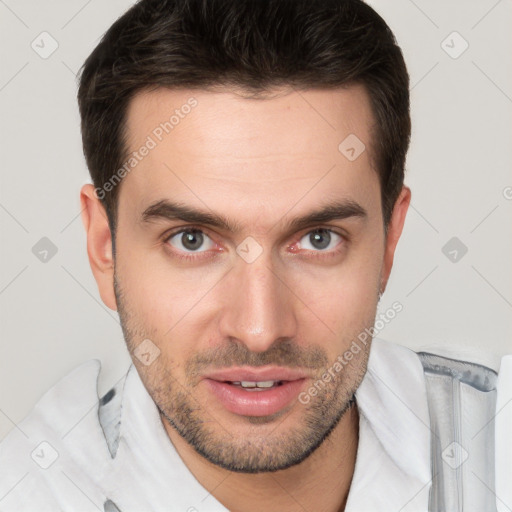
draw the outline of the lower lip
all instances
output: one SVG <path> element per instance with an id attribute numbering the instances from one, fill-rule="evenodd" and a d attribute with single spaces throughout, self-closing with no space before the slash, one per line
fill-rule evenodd
<path id="1" fill-rule="evenodd" d="M 288 405 L 299 393 L 304 383 L 305 379 L 300 379 L 292 381 L 288 381 L 279 386 L 260 391 L 247 391 L 240 387 L 230 384 L 210 379 L 205 379 L 205 382 L 227 410 L 235 414 L 246 416 L 256 416 L 261 417 L 271 415 L 280 411 Z"/>

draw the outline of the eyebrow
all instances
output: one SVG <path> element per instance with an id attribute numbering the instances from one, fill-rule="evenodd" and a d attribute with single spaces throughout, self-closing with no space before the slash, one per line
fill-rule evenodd
<path id="1" fill-rule="evenodd" d="M 240 223 L 230 221 L 223 216 L 215 213 L 190 207 L 183 204 L 163 199 L 153 203 L 144 210 L 141 216 L 141 223 L 148 223 L 158 219 L 170 220 L 179 220 L 195 224 L 211 226 L 228 232 L 237 233 L 241 231 L 243 227 Z M 316 224 L 320 224 L 335 220 L 340 220 L 350 218 L 359 218 L 365 220 L 368 215 L 366 210 L 359 204 L 351 199 L 331 202 L 300 217 L 293 219 L 286 224 L 287 229 L 298 231 L 303 228 Z"/>

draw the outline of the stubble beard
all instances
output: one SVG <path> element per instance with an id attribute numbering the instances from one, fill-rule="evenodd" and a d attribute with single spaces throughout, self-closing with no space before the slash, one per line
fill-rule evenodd
<path id="1" fill-rule="evenodd" d="M 296 414 L 297 407 L 301 408 L 302 414 L 293 427 L 283 428 L 288 413 L 262 417 L 243 417 L 248 424 L 247 433 L 237 438 L 229 432 L 229 420 L 217 418 L 209 411 L 207 406 L 193 396 L 195 387 L 189 383 L 180 383 L 173 374 L 173 364 L 161 356 L 148 367 L 141 365 L 131 356 L 137 366 L 140 377 L 162 416 L 195 451 L 212 463 L 229 471 L 252 474 L 279 471 L 301 463 L 320 447 L 350 409 L 356 406 L 355 393 L 366 372 L 368 351 L 361 351 L 349 369 L 345 368 L 336 378 L 327 383 L 308 404 L 295 403 L 288 414 Z M 117 280 L 114 275 L 114 286 L 120 320 L 125 340 L 131 353 L 145 336 L 146 330 L 132 324 L 136 316 L 131 314 Z M 325 371 L 327 359 L 324 353 L 324 362 L 319 375 Z"/>

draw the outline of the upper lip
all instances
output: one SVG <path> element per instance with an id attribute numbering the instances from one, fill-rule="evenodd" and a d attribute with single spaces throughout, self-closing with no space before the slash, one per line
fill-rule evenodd
<path id="1" fill-rule="evenodd" d="M 204 378 L 223 382 L 239 382 L 243 381 L 250 382 L 279 381 L 293 381 L 309 377 L 304 370 L 279 367 L 262 367 L 258 368 L 252 367 L 233 367 L 213 371 L 205 375 Z"/>

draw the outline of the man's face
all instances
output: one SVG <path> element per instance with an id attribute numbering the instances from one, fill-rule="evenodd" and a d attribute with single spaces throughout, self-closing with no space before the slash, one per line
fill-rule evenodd
<path id="1" fill-rule="evenodd" d="M 120 188 L 115 267 L 115 297 L 129 351 L 147 355 L 133 360 L 168 429 L 172 426 L 203 456 L 226 469 L 250 472 L 277 470 L 298 463 L 319 446 L 340 419 L 366 371 L 369 343 L 307 402 L 298 400 L 300 393 L 308 390 L 374 321 L 381 279 L 385 243 L 378 176 L 370 161 L 370 129 L 373 121 L 368 98 L 362 86 L 342 90 L 289 92 L 264 100 L 246 99 L 232 92 L 158 90 L 137 95 L 130 104 L 127 121 L 129 151 L 150 146 L 146 156 L 125 176 Z M 165 208 L 155 209 L 154 204 L 166 202 L 211 216 L 211 220 L 164 216 Z M 354 152 L 339 144 L 353 133 L 367 148 L 354 161 Z M 331 206 L 338 212 L 299 225 L 293 222 Z M 161 127 L 178 108 L 178 113 L 168 134 Z M 223 218 L 224 224 L 213 222 L 212 218 Z"/>

